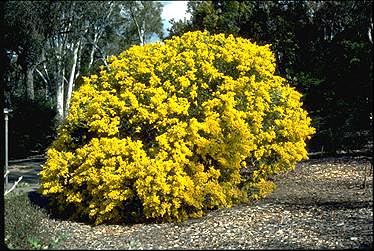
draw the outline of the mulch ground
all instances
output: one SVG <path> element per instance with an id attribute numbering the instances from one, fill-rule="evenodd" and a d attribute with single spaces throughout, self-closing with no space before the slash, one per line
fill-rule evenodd
<path id="1" fill-rule="evenodd" d="M 276 190 L 266 198 L 252 203 L 239 205 L 234 207 L 212 211 L 202 218 L 189 220 L 182 223 L 170 223 L 162 224 L 150 223 L 127 225 L 106 225 L 92 226 L 82 223 L 46 217 L 42 223 L 45 229 L 60 239 L 55 249 L 359 249 L 372 248 L 373 238 L 373 170 L 367 158 L 359 157 L 313 159 L 300 163 L 296 169 L 285 175 L 279 175 L 274 180 L 277 185 Z"/>

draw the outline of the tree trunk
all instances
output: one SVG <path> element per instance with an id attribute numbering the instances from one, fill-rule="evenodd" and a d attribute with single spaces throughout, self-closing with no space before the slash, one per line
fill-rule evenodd
<path id="1" fill-rule="evenodd" d="M 52 92 L 52 88 L 51 84 L 52 85 L 50 77 L 50 74 L 48 72 L 47 66 L 45 61 L 43 64 L 43 70 L 44 70 L 47 82 L 46 83 L 46 95 L 48 95 L 48 99 L 51 100 L 53 95 Z"/>
<path id="2" fill-rule="evenodd" d="M 370 43 L 374 44 L 373 43 L 372 38 L 373 29 L 373 25 L 372 18 L 370 18 L 370 22 L 368 30 L 368 36 Z"/>
<path id="3" fill-rule="evenodd" d="M 64 114 L 64 119 L 66 118 L 68 113 L 70 101 L 72 93 L 74 83 L 75 79 L 75 74 L 77 63 L 79 47 L 80 47 L 80 40 L 76 45 L 72 45 L 74 46 L 73 55 L 73 61 L 69 79 L 68 83 L 68 87 L 66 95 L 65 109 Z"/>
<path id="4" fill-rule="evenodd" d="M 58 76 L 56 82 L 56 107 L 58 119 L 60 121 L 62 121 L 64 117 L 63 118 L 64 112 L 64 82 L 63 75 L 61 78 L 61 74 L 59 71 Z"/>
<path id="5" fill-rule="evenodd" d="M 27 98 L 31 100 L 34 100 L 34 87 L 33 78 L 34 68 L 32 67 L 28 67 L 26 70 L 26 86 Z"/>
<path id="6" fill-rule="evenodd" d="M 61 122 L 64 118 L 64 70 L 62 67 L 61 57 L 62 53 L 62 49 L 61 44 L 58 48 L 57 53 L 57 67 L 56 86 L 56 101 L 57 119 Z"/>
<path id="7" fill-rule="evenodd" d="M 82 57 L 82 40 L 80 40 L 80 42 L 81 46 L 79 46 L 78 53 L 77 62 L 75 74 L 75 80 L 77 79 L 80 74 L 81 63 Z"/>
<path id="8" fill-rule="evenodd" d="M 90 54 L 90 60 L 88 65 L 88 69 L 90 69 L 93 63 L 93 59 L 95 51 L 95 47 L 93 44 Z"/>
<path id="9" fill-rule="evenodd" d="M 130 13 L 131 17 L 133 20 L 136 26 L 139 38 L 140 44 L 142 46 L 144 45 L 143 34 L 142 36 L 143 31 L 142 33 L 142 28 L 140 27 L 138 22 L 137 21 L 135 14 L 132 8 L 130 8 Z"/>
<path id="10" fill-rule="evenodd" d="M 88 65 L 88 69 L 90 69 L 93 63 L 95 51 L 96 51 L 96 44 L 98 39 L 98 35 L 96 32 L 94 35 L 94 38 L 91 51 L 90 54 L 90 60 Z"/>

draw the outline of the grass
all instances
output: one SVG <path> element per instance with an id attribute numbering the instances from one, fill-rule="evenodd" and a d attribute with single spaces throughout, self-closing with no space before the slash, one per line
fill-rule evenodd
<path id="1" fill-rule="evenodd" d="M 5 243 L 9 249 L 47 249 L 56 248 L 63 236 L 57 236 L 41 223 L 43 219 L 49 217 L 45 210 L 31 203 L 27 193 L 12 192 L 4 197 L 4 225 Z"/>

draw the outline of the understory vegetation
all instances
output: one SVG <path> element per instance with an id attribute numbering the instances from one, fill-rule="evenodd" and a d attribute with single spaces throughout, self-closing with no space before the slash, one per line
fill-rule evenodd
<path id="1" fill-rule="evenodd" d="M 49 249 L 54 248 L 63 237 L 64 236 L 57 236 L 56 233 L 52 233 L 41 223 L 49 216 L 46 210 L 32 203 L 26 193 L 11 192 L 11 193 L 4 197 L 4 229 L 5 243 L 9 249 Z"/>

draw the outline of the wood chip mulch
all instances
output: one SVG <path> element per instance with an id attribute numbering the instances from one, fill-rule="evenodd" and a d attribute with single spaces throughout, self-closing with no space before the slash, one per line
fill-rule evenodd
<path id="1" fill-rule="evenodd" d="M 216 210 L 199 219 L 192 219 L 182 223 L 118 225 L 107 225 L 91 226 L 83 223 L 47 218 L 42 223 L 48 230 L 53 232 L 59 239 L 56 249 L 212 249 L 356 249 L 360 248 L 367 249 L 372 248 L 373 238 L 373 170 L 368 160 L 360 157 L 343 157 L 308 160 L 299 164 L 297 168 L 285 175 L 279 175 L 274 180 L 278 188 L 266 198 L 249 204 L 244 204 L 231 208 Z M 362 187 L 366 176 L 366 188 Z"/>

